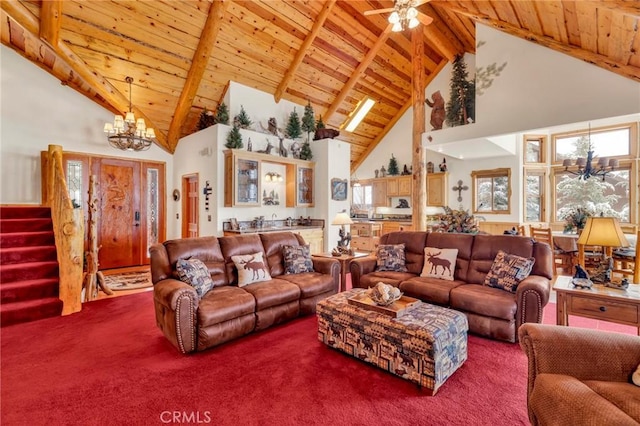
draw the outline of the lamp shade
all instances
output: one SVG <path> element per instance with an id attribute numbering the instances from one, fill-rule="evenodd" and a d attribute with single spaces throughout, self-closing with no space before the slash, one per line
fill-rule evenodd
<path id="1" fill-rule="evenodd" d="M 611 247 L 627 247 L 630 245 L 625 236 L 616 218 L 610 217 L 589 217 L 583 230 L 578 239 L 577 244 Z"/>
<path id="2" fill-rule="evenodd" d="M 334 225 L 348 225 L 353 224 L 353 222 L 350 217 L 346 212 L 340 212 L 342 213 L 338 213 L 334 219 L 331 224 Z"/>

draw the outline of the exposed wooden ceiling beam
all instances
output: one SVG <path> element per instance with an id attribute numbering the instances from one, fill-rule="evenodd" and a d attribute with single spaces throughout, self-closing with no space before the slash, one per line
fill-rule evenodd
<path id="1" fill-rule="evenodd" d="M 586 1 L 583 3 L 589 3 L 594 6 L 598 8 L 604 8 L 613 12 L 622 13 L 638 17 L 640 17 L 640 3 L 637 1 L 613 0 L 600 0 L 596 1 Z"/>
<path id="2" fill-rule="evenodd" d="M 54 48 L 58 45 L 62 11 L 62 0 L 46 0 L 41 2 L 40 23 L 40 38 Z"/>
<path id="3" fill-rule="evenodd" d="M 127 97 L 117 90 L 114 86 L 92 69 L 74 53 L 66 43 L 59 41 L 57 46 L 52 46 L 59 58 L 68 64 L 71 69 L 75 72 L 92 88 L 118 111 L 124 111 L 128 110 L 129 101 Z M 40 24 L 37 18 L 24 6 L 16 0 L 5 0 L 0 2 L 2 9 L 14 20 L 27 31 L 37 37 Z M 156 138 L 157 145 L 171 153 L 166 138 L 160 131 L 156 131 Z M 134 107 L 133 112 L 139 117 L 144 119 L 152 127 L 157 128 L 139 108 Z M 85 94 L 90 100 L 92 97 Z"/>
<path id="4" fill-rule="evenodd" d="M 377 146 L 388 133 L 395 125 L 413 103 L 413 99 L 409 97 L 409 99 L 392 119 L 387 124 L 377 137 L 373 140 L 371 142 L 361 156 L 351 164 L 350 172 L 353 174 L 357 168 L 358 168 Z M 435 70 L 428 76 L 426 78 L 424 84 L 424 90 L 445 66 L 449 62 L 445 59 L 443 59 Z"/>
<path id="5" fill-rule="evenodd" d="M 538 44 L 543 46 L 574 57 L 636 81 L 640 81 L 640 70 L 636 67 L 618 63 L 608 57 L 563 43 L 542 35 L 535 34 L 529 31 L 512 25 L 508 23 L 492 19 L 484 15 L 469 12 L 469 11 L 455 7 L 448 7 L 451 11 L 468 17 L 476 21 L 512 35 Z"/>
<path id="6" fill-rule="evenodd" d="M 390 23 L 383 31 L 374 45 L 369 51 L 361 63 L 357 67 L 351 75 L 349 79 L 345 84 L 336 98 L 324 114 L 323 119 L 324 123 L 328 123 L 331 117 L 336 111 L 344 100 L 350 91 L 355 85 L 376 56 L 378 52 L 386 42 L 391 32 L 392 26 Z"/>
<path id="7" fill-rule="evenodd" d="M 211 53 L 215 45 L 217 36 L 223 21 L 224 15 L 229 2 L 224 0 L 213 1 L 210 7 L 209 12 L 188 72 L 185 84 L 178 100 L 168 132 L 168 143 L 170 152 L 174 152 L 179 140 L 181 136 L 181 130 L 192 106 L 201 81 L 207 67 Z"/>
<path id="8" fill-rule="evenodd" d="M 332 9 L 336 2 L 336 0 L 328 0 L 324 5 L 322 10 L 316 18 L 316 19 L 311 30 L 304 41 L 275 92 L 274 97 L 277 104 L 282 98 L 283 93 L 285 93 L 290 82 L 306 55 L 310 47 L 322 28 Z"/>

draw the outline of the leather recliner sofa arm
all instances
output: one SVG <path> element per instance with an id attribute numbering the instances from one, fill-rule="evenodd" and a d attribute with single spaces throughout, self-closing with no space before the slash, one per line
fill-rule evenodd
<path id="1" fill-rule="evenodd" d="M 334 283 L 334 287 L 336 294 L 340 289 L 340 264 L 338 260 L 326 257 L 312 256 L 313 265 L 314 271 L 318 272 L 322 274 L 331 275 Z"/>
<path id="2" fill-rule="evenodd" d="M 535 275 L 530 275 L 518 285 L 516 292 L 517 309 L 518 313 L 516 318 L 517 326 L 527 322 L 534 322 L 538 323 L 542 322 L 543 314 L 543 307 L 548 303 L 550 292 L 550 281 L 546 277 Z"/>
<path id="3" fill-rule="evenodd" d="M 199 299 L 195 290 L 192 286 L 175 279 L 169 278 L 157 282 L 154 286 L 154 301 L 157 324 L 169 341 L 183 353 L 188 353 L 196 350 L 197 330 L 197 322 L 196 315 L 198 308 Z"/>
<path id="4" fill-rule="evenodd" d="M 356 258 L 351 261 L 350 266 L 352 288 L 361 288 L 360 279 L 363 275 L 370 273 L 374 271 L 376 266 L 377 260 L 375 256 L 368 256 L 366 257 Z"/>
<path id="5" fill-rule="evenodd" d="M 527 355 L 528 359 L 529 377 L 528 390 L 531 391 L 537 374 L 543 373 L 562 374 L 574 377 L 580 380 L 587 380 L 629 382 L 631 374 L 640 363 L 640 338 L 635 336 L 603 331 L 570 327 L 527 323 L 522 325 L 518 330 L 520 346 Z"/>

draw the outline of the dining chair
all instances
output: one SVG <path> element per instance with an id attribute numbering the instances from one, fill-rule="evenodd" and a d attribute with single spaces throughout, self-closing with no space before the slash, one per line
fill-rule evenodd
<path id="1" fill-rule="evenodd" d="M 523 225 L 518 225 L 517 227 L 518 235 L 522 236 L 526 236 L 525 226 Z"/>
<path id="2" fill-rule="evenodd" d="M 638 256 L 639 251 L 637 246 L 638 242 L 638 238 L 640 238 L 640 231 L 637 231 L 636 247 L 633 252 L 617 251 L 619 252 L 614 251 L 612 255 L 613 259 L 613 268 L 612 272 L 620 274 L 624 277 L 631 277 L 634 283 L 640 283 L 640 264 Z"/>
<path id="3" fill-rule="evenodd" d="M 535 227 L 530 225 L 530 237 L 537 242 L 547 243 L 550 247 L 554 254 L 554 269 L 555 275 L 559 275 L 558 270 L 560 268 L 571 273 L 573 272 L 573 267 L 575 263 L 575 254 L 570 252 L 566 252 L 555 247 L 553 240 L 552 230 L 549 228 L 543 228 Z"/>

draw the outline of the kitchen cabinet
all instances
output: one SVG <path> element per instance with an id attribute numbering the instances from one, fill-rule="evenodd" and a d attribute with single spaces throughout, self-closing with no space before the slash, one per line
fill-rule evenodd
<path id="1" fill-rule="evenodd" d="M 403 196 L 412 196 L 412 175 L 407 175 L 405 176 L 393 177 L 389 177 L 385 178 L 386 182 L 386 197 Z"/>
<path id="2" fill-rule="evenodd" d="M 386 179 L 374 179 L 372 182 L 372 199 L 373 207 L 387 207 L 389 202 L 387 194 L 387 183 Z"/>
<path id="3" fill-rule="evenodd" d="M 305 161 L 302 163 L 288 164 L 286 168 L 286 207 L 314 207 L 314 165 L 316 164 Z"/>
<path id="4" fill-rule="evenodd" d="M 378 245 L 382 227 L 381 223 L 367 222 L 360 223 L 355 223 L 349 226 L 352 238 L 351 241 L 351 246 L 355 251 L 364 252 L 370 252 L 375 251 Z"/>
<path id="5" fill-rule="evenodd" d="M 292 232 L 299 234 L 310 247 L 310 253 L 315 254 L 324 252 L 324 234 L 323 229 L 317 229 L 299 230 L 295 230 Z"/>
<path id="6" fill-rule="evenodd" d="M 386 220 L 382 222 L 382 234 L 386 234 L 391 232 L 404 231 L 410 231 L 414 230 L 413 224 L 409 222 L 405 222 L 391 221 Z"/>
<path id="7" fill-rule="evenodd" d="M 257 158 L 246 157 L 233 150 L 228 150 L 224 152 L 225 158 L 225 186 L 224 203 L 225 207 L 238 206 L 260 206 L 260 162 Z"/>
<path id="8" fill-rule="evenodd" d="M 278 164 L 285 166 L 286 174 L 286 207 L 314 207 L 314 178 L 315 162 L 283 157 L 277 157 L 266 154 L 234 149 L 224 150 L 224 207 L 261 206 L 261 184 L 263 177 L 261 173 L 263 163 Z"/>
<path id="9" fill-rule="evenodd" d="M 447 188 L 448 172 L 441 172 L 439 173 L 427 173 L 426 177 L 427 181 L 427 199 L 426 206 L 433 206 L 442 207 L 447 206 Z"/>

